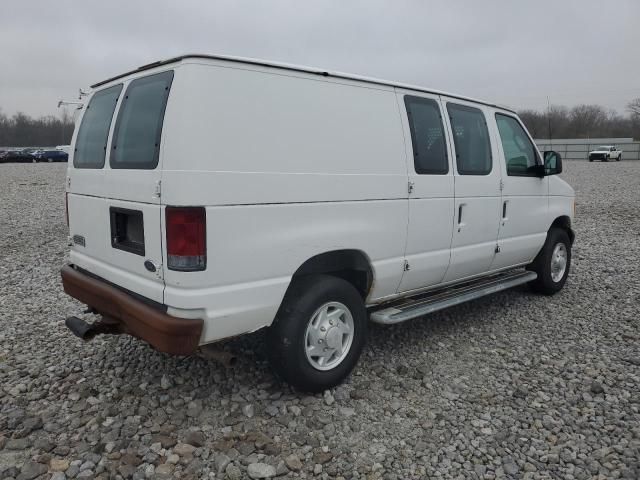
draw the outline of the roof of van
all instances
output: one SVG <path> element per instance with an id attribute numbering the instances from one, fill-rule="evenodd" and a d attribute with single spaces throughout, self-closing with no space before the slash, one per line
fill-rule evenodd
<path id="1" fill-rule="evenodd" d="M 510 111 L 516 114 L 516 111 L 512 108 L 486 101 L 449 93 L 443 91 L 402 83 L 338 72 L 333 72 L 318 68 L 302 66 L 249 58 L 220 55 L 194 54 L 186 54 L 180 56 L 158 61 L 144 65 L 136 69 L 110 78 L 92 85 L 91 88 L 95 88 L 106 84 L 134 73 L 155 68 L 161 66 L 179 62 L 188 59 L 201 59 L 218 60 L 241 63 L 302 72 L 310 73 L 328 77 L 353 80 L 368 83 L 389 86 L 446 96 L 450 97 L 482 104 Z"/>

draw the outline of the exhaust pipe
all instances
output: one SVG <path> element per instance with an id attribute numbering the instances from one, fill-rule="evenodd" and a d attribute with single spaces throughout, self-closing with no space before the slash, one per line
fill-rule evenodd
<path id="1" fill-rule="evenodd" d="M 90 340 L 95 336 L 95 332 L 92 332 L 92 325 L 88 324 L 83 320 L 79 318 L 74 316 L 66 317 L 65 323 L 66 327 L 75 335 L 80 338 L 86 341 Z"/>
<path id="2" fill-rule="evenodd" d="M 85 341 L 92 340 L 96 335 L 103 334 L 117 334 L 121 333 L 116 323 L 99 321 L 92 324 L 90 324 L 79 318 L 74 316 L 66 317 L 65 323 L 66 327 L 75 335 Z"/>
<path id="3" fill-rule="evenodd" d="M 238 359 L 237 356 L 230 352 L 223 350 L 212 345 L 206 345 L 201 347 L 199 352 L 201 357 L 208 359 L 214 360 L 218 362 L 227 368 L 232 367 L 236 364 Z"/>

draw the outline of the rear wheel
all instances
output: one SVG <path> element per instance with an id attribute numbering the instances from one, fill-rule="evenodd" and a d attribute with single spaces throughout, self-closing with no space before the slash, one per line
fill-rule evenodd
<path id="1" fill-rule="evenodd" d="M 536 272 L 538 276 L 537 279 L 529 283 L 530 287 L 535 291 L 547 295 L 553 295 L 563 288 L 569 272 L 571 260 L 571 243 L 568 235 L 566 231 L 558 228 L 552 228 L 549 232 L 545 244 L 534 260 L 526 269 Z"/>
<path id="2" fill-rule="evenodd" d="M 620 161 L 621 160 L 621 156 L 620 154 L 617 158 L 617 161 Z"/>
<path id="3" fill-rule="evenodd" d="M 358 291 L 349 283 L 339 278 L 327 275 L 315 275 L 294 280 L 277 314 L 275 321 L 268 331 L 267 338 L 269 360 L 275 372 L 286 381 L 300 390 L 312 392 L 319 392 L 338 385 L 352 370 L 356 364 L 366 341 L 368 324 L 364 302 Z"/>

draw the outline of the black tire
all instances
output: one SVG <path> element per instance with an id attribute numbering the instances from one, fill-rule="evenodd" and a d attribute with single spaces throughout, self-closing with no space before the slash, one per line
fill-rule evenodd
<path id="1" fill-rule="evenodd" d="M 618 156 L 616 161 L 619 161 L 617 162 L 621 161 L 621 155 Z"/>
<path id="2" fill-rule="evenodd" d="M 526 269 L 536 272 L 539 275 L 537 279 L 529 283 L 530 288 L 534 291 L 546 295 L 553 295 L 562 289 L 567 279 L 569 273 L 571 262 L 571 243 L 568 235 L 566 231 L 558 228 L 552 228 L 548 233 L 547 238 L 543 247 L 534 260 Z M 552 257 L 555 249 L 558 244 L 563 244 L 566 252 L 566 265 L 563 276 L 557 281 L 554 281 L 552 274 Z"/>
<path id="3" fill-rule="evenodd" d="M 593 159 L 591 158 L 589 158 L 589 162 L 593 162 Z"/>
<path id="4" fill-rule="evenodd" d="M 310 392 L 321 392 L 340 384 L 349 374 L 356 364 L 366 342 L 368 327 L 368 321 L 364 302 L 359 292 L 349 283 L 342 279 L 327 275 L 314 275 L 294 280 L 287 293 L 273 323 L 269 328 L 267 334 L 267 345 L 269 361 L 276 374 L 299 390 Z M 330 302 L 339 302 L 349 310 L 353 320 L 354 334 L 347 354 L 335 367 L 328 370 L 320 370 L 314 367 L 307 357 L 306 351 L 307 345 L 306 336 L 308 327 L 318 309 Z"/>

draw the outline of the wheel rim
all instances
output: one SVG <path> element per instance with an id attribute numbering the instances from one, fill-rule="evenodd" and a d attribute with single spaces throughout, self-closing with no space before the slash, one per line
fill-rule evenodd
<path id="1" fill-rule="evenodd" d="M 557 243 L 554 248 L 551 259 L 551 277 L 553 281 L 557 283 L 562 279 L 564 275 L 566 270 L 568 257 L 567 250 L 566 246 L 562 243 Z"/>
<path id="2" fill-rule="evenodd" d="M 311 318 L 306 330 L 305 339 L 305 351 L 307 359 L 313 368 L 323 371 L 332 369 L 339 365 L 345 359 L 348 354 L 354 338 L 354 322 L 352 314 L 344 304 L 337 302 L 328 302 L 317 309 Z"/>

